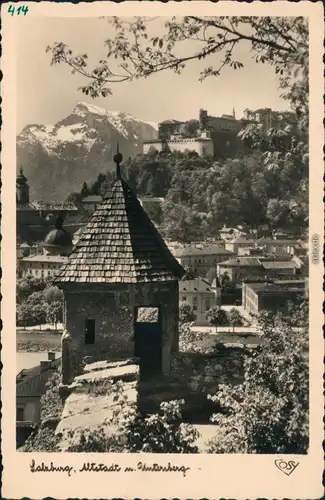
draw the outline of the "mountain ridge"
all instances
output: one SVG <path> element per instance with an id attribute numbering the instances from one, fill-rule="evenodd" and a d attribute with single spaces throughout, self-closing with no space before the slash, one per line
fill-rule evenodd
<path id="1" fill-rule="evenodd" d="M 152 122 L 146 122 L 136 118 L 129 113 L 117 111 L 111 111 L 83 102 L 78 102 L 70 114 L 60 120 L 55 124 L 48 125 L 40 124 L 32 124 L 26 125 L 17 137 L 17 170 L 22 165 L 30 187 L 30 198 L 53 200 L 65 199 L 71 191 L 79 191 L 84 181 L 90 182 L 101 173 L 105 173 L 113 168 L 113 156 L 118 142 L 125 160 L 142 152 L 142 141 L 158 138 L 158 125 Z"/>

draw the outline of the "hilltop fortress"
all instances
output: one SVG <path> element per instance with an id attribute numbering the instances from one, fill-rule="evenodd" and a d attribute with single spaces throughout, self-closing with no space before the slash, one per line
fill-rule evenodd
<path id="1" fill-rule="evenodd" d="M 245 142 L 238 137 L 238 133 L 249 124 L 256 124 L 262 126 L 265 132 L 272 127 L 277 127 L 283 123 L 292 125 L 295 128 L 295 119 L 293 113 L 289 112 L 283 112 L 273 111 L 270 107 L 253 111 L 246 109 L 244 111 L 244 117 L 240 119 L 236 119 L 235 109 L 233 109 L 232 115 L 224 114 L 220 117 L 209 116 L 207 110 L 201 109 L 199 113 L 199 119 L 183 122 L 175 120 L 169 120 L 159 123 L 158 128 L 158 139 L 143 141 L 143 153 L 146 154 L 151 150 L 162 151 L 195 151 L 201 156 L 207 154 L 215 157 L 230 156 L 243 152 L 245 147 Z"/>

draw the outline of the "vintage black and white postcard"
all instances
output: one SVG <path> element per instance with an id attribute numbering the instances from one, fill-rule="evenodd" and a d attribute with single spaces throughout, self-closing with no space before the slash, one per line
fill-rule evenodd
<path id="1" fill-rule="evenodd" d="M 219 498 L 314 499 L 322 497 L 323 439 L 322 245 L 323 241 L 323 8 L 321 2 L 126 2 L 77 3 L 7 3 L 2 6 L 2 269 L 2 420 L 3 494 L 4 498 Z"/>

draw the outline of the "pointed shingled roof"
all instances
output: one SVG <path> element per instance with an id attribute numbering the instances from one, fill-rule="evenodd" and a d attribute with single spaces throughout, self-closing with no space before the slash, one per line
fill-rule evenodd
<path id="1" fill-rule="evenodd" d="M 158 282 L 179 280 L 185 272 L 183 268 L 173 256 L 166 245 L 137 198 L 125 181 L 118 176 L 114 182 L 106 198 L 99 204 L 82 233 L 67 262 L 61 269 L 55 281 L 61 283 L 105 284 Z"/>

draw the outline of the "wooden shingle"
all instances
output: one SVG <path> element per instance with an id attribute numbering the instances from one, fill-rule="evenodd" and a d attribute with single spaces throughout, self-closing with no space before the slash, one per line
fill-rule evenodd
<path id="1" fill-rule="evenodd" d="M 142 283 L 172 281 L 178 280 L 183 276 L 185 271 L 171 253 L 135 195 L 124 180 L 118 177 L 113 184 L 107 198 L 102 201 L 91 217 L 86 227 L 68 259 L 67 263 L 62 267 L 56 279 L 56 283 L 104 283 L 108 284 L 117 283 Z"/>

